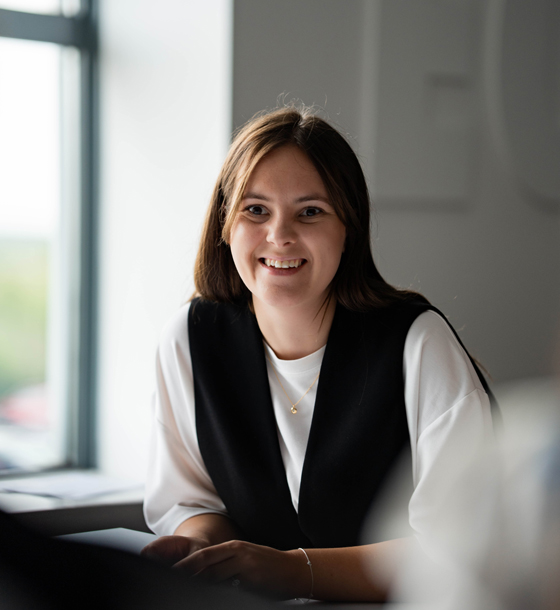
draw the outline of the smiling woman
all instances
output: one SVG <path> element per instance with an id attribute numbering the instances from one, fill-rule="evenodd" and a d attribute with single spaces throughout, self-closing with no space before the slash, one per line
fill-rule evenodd
<path id="1" fill-rule="evenodd" d="M 384 599 L 400 552 L 415 541 L 413 537 L 362 544 L 361 531 L 371 506 L 377 502 L 390 473 L 403 455 L 410 457 L 412 485 L 408 506 L 411 529 L 418 538 L 430 533 L 448 479 L 493 435 L 487 384 L 447 322 L 421 295 L 389 286 L 379 274 L 370 252 L 369 195 L 359 162 L 345 139 L 330 125 L 306 109 L 284 108 L 254 118 L 237 134 L 217 182 L 209 208 L 195 270 L 197 297 L 177 313 L 163 333 L 159 349 L 156 413 L 145 506 L 146 522 L 162 537 L 144 550 L 198 577 L 276 596 L 365 601 Z"/>
<path id="2" fill-rule="evenodd" d="M 244 284 L 252 294 L 252 304 L 258 319 L 269 331 L 260 326 L 268 342 L 278 356 L 287 359 L 302 357 L 314 351 L 326 343 L 326 335 L 334 314 L 335 301 L 327 298 L 343 252 L 346 233 L 344 225 L 335 212 L 319 174 L 306 154 L 292 144 L 273 150 L 257 164 L 249 179 L 237 217 L 230 232 L 229 243 L 234 264 Z M 293 342 L 286 337 L 285 330 L 275 332 L 282 318 L 290 329 L 290 335 L 297 334 L 300 340 Z M 326 319 L 317 316 L 327 302 Z"/>

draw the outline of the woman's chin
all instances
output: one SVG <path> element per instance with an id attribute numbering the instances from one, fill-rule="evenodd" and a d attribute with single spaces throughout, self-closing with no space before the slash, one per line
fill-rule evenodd
<path id="1" fill-rule="evenodd" d="M 303 295 L 301 290 L 295 291 L 276 290 L 268 291 L 262 295 L 258 295 L 253 294 L 253 303 L 258 310 L 260 304 L 260 309 L 269 308 L 279 310 L 294 311 L 299 310 L 303 311 L 308 309 L 315 314 L 324 302 L 326 296 L 324 293 L 318 296 L 308 295 Z"/>

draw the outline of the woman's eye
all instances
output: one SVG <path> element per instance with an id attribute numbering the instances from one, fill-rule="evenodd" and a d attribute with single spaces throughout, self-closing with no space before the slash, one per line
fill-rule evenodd
<path id="1" fill-rule="evenodd" d="M 267 213 L 266 209 L 262 206 L 258 205 L 253 205 L 246 208 L 246 209 L 250 214 L 255 216 L 259 216 L 267 214 Z"/>
<path id="2" fill-rule="evenodd" d="M 312 217 L 316 216 L 321 213 L 321 209 L 314 207 L 309 207 L 307 208 L 306 208 L 302 211 L 301 215 L 305 217 Z"/>

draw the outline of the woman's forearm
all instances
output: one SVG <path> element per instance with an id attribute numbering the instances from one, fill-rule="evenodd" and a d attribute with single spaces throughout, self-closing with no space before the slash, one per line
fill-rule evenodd
<path id="1" fill-rule="evenodd" d="M 227 517 L 217 514 L 201 514 L 186 520 L 178 526 L 173 535 L 165 535 L 158 538 L 142 549 L 142 555 L 158 560 L 171 566 L 204 549 L 232 540 L 239 539 L 239 533 Z"/>
<path id="2" fill-rule="evenodd" d="M 333 601 L 357 601 L 372 602 L 385 600 L 387 596 L 400 559 L 409 544 L 413 543 L 413 539 L 400 539 L 364 546 L 328 549 L 296 549 L 284 551 L 237 540 L 206 546 L 182 560 L 174 566 L 209 582 L 221 582 L 231 579 L 237 580 L 244 589 L 282 599 L 312 597 L 317 599 Z M 307 562 L 309 556 L 311 567 Z"/>
<path id="3" fill-rule="evenodd" d="M 178 526 L 173 534 L 206 541 L 209 546 L 218 544 L 232 540 L 238 540 L 242 539 L 241 535 L 239 531 L 228 517 L 214 513 L 206 513 L 189 518 Z"/>
<path id="4" fill-rule="evenodd" d="M 329 549 L 305 549 L 311 563 L 313 572 L 313 597 L 317 599 L 336 601 L 382 601 L 386 599 L 401 559 L 411 544 L 416 544 L 413 539 L 404 538 L 363 546 Z M 303 582 L 298 578 L 298 590 L 295 597 L 308 597 L 311 592 L 311 571 L 308 565 L 304 564 L 307 580 Z M 289 553 L 298 553 L 303 556 L 300 549 Z"/>
<path id="5" fill-rule="evenodd" d="M 277 590 L 284 591 L 291 597 L 308 597 L 312 594 L 315 599 L 335 601 L 382 601 L 386 599 L 402 558 L 411 545 L 417 544 L 413 538 L 403 538 L 363 546 L 323 549 L 305 548 L 311 567 L 307 563 L 306 555 L 299 549 L 281 552 L 245 543 L 230 550 L 222 551 L 217 548 L 193 571 L 198 572 L 202 565 L 223 561 L 222 553 L 238 557 L 241 561 L 240 566 L 244 566 L 243 558 L 253 557 L 253 569 L 241 570 L 244 576 L 239 578 L 248 586 L 254 578 L 254 564 L 260 564 L 260 572 L 267 573 L 258 575 L 259 584 L 263 579 L 278 584 Z M 227 516 L 213 513 L 207 513 L 192 517 L 181 524 L 175 531 L 175 535 L 187 537 L 192 540 L 192 551 L 242 539 L 241 533 Z M 266 593 L 267 586 L 256 588 Z"/>

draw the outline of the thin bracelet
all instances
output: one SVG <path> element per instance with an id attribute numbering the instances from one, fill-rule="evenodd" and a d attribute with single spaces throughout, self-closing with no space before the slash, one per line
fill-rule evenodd
<path id="1" fill-rule="evenodd" d="M 298 548 L 298 550 L 302 551 L 304 554 L 307 561 L 307 564 L 309 567 L 311 575 L 311 587 L 308 599 L 313 599 L 314 578 L 313 573 L 312 564 L 310 560 L 306 551 L 302 548 Z"/>

